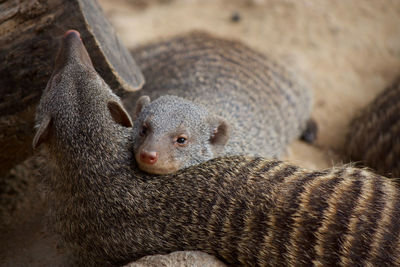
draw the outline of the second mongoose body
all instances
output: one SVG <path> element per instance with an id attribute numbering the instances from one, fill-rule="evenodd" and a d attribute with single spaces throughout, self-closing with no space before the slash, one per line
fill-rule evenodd
<path id="1" fill-rule="evenodd" d="M 157 120 L 157 116 L 141 116 L 135 126 L 135 135 L 139 136 L 145 120 L 152 121 L 160 131 L 155 134 L 169 136 L 182 129 L 171 128 L 171 125 L 178 125 L 182 120 L 189 130 L 197 127 L 214 128 L 205 133 L 204 139 L 211 139 L 211 144 L 203 143 L 197 155 L 177 157 L 174 161 L 182 163 L 179 167 L 186 167 L 220 155 L 246 154 L 259 155 L 271 158 L 280 156 L 291 141 L 302 134 L 309 119 L 312 99 L 310 91 L 300 83 L 295 75 L 279 64 L 239 42 L 215 37 L 206 33 L 195 32 L 137 48 L 131 52 L 141 68 L 146 79 L 146 83 L 142 90 L 123 100 L 131 114 L 138 113 L 133 107 L 139 96 L 148 95 L 152 101 L 163 95 L 174 95 L 193 102 L 193 109 L 190 111 L 185 101 L 186 114 L 183 109 L 174 114 L 168 110 L 172 116 L 164 116 L 163 120 Z M 152 142 L 147 142 L 148 146 L 143 146 L 142 139 L 135 139 L 135 145 L 139 166 L 150 172 L 160 171 L 170 168 L 177 170 L 172 161 L 173 156 L 165 151 L 163 142 L 157 143 L 155 137 Z M 201 121 L 203 115 L 198 116 L 200 109 L 205 109 L 210 118 L 219 118 L 210 122 Z M 213 139 L 212 135 L 220 125 L 220 139 Z M 164 164 L 160 150 L 168 155 L 163 158 L 169 158 L 168 164 Z M 170 103 L 158 100 L 157 105 L 164 105 L 163 111 Z M 187 116 L 194 108 L 197 116 Z M 139 155 L 143 151 L 152 153 L 144 153 L 142 160 Z M 153 109 L 157 109 L 153 103 Z M 158 158 L 154 164 L 158 152 Z M 158 164 L 166 167 L 156 166 Z"/>

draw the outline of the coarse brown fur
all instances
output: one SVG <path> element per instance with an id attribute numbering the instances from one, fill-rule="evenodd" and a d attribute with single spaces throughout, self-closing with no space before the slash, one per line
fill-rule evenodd
<path id="1" fill-rule="evenodd" d="M 391 177 L 400 177 L 400 76 L 395 82 L 381 93 L 351 121 L 350 126 L 345 145 L 347 153 L 352 161 L 360 161 L 365 165 L 375 170 L 380 174 Z"/>
<path id="2" fill-rule="evenodd" d="M 133 157 L 130 129 L 118 99 L 96 74 L 94 68 L 75 59 L 81 53 L 73 53 L 75 60 L 65 63 L 68 67 L 57 68 L 42 97 L 37 113 L 37 132 L 34 145 L 45 144 L 54 167 L 54 178 L 49 183 L 49 203 L 52 207 L 51 214 L 53 227 L 80 260 L 80 265 L 95 265 L 99 266 L 123 264 L 147 255 L 183 250 L 200 250 L 214 255 L 231 265 L 289 266 L 314 265 L 321 266 L 350 266 L 369 265 L 381 266 L 400 265 L 400 242 L 399 237 L 400 193 L 392 182 L 365 170 L 348 167 L 335 168 L 321 171 L 310 171 L 275 160 L 238 156 L 219 158 L 180 171 L 175 174 L 163 176 L 151 176 L 138 171 Z M 73 46 L 80 52 L 84 47 L 76 43 L 77 37 L 69 36 L 74 39 Z M 115 104 L 113 112 L 109 106 L 111 100 Z"/>
<path id="3" fill-rule="evenodd" d="M 220 155 L 233 154 L 246 154 L 259 155 L 271 158 L 280 156 L 291 141 L 300 136 L 306 127 L 306 123 L 310 115 L 312 98 L 310 90 L 299 82 L 298 77 L 284 67 L 273 60 L 238 41 L 219 38 L 203 32 L 192 32 L 132 49 L 132 55 L 138 63 L 146 79 L 146 83 L 141 90 L 123 99 L 128 111 L 133 114 L 136 101 L 141 95 L 149 95 L 152 100 L 164 95 L 175 95 L 202 105 L 212 114 L 218 115 L 228 121 L 231 127 L 229 139 L 226 145 L 228 152 Z M 172 125 L 174 120 L 180 120 L 180 113 L 163 123 Z"/>

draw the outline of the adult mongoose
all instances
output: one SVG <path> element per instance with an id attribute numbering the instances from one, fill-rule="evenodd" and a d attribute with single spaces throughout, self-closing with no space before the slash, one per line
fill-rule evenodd
<path id="1" fill-rule="evenodd" d="M 310 115 L 312 96 L 310 90 L 299 82 L 298 78 L 284 67 L 273 60 L 241 43 L 242 42 L 219 38 L 203 32 L 192 32 L 175 37 L 136 48 L 132 51 L 132 55 L 138 63 L 146 79 L 143 89 L 124 99 L 124 103 L 131 114 L 135 113 L 134 104 L 140 96 L 147 95 L 153 100 L 163 95 L 174 95 L 204 106 L 209 113 L 217 115 L 225 119 L 229 123 L 230 129 L 230 137 L 226 143 L 227 151 L 221 150 L 221 154 L 244 154 L 261 155 L 267 157 L 279 157 L 284 151 L 288 144 L 305 130 L 307 121 Z M 150 153 L 142 162 L 139 157 L 139 166 L 151 171 L 156 168 L 150 163 L 154 153 Z M 163 121 L 159 128 L 168 124 L 173 125 L 175 119 L 179 120 L 183 114 L 176 114 L 167 120 Z M 203 161 L 220 154 L 208 152 L 208 156 L 197 158 Z M 185 160 L 184 166 L 193 165 L 196 161 L 193 157 Z M 153 148 L 157 148 L 157 144 L 153 144 Z M 193 120 L 193 124 L 200 123 Z M 185 122 L 190 125 L 190 120 Z"/>
<path id="2" fill-rule="evenodd" d="M 181 170 L 171 175 L 148 175 L 137 170 L 132 150 L 130 121 L 119 100 L 96 73 L 78 34 L 72 32 L 66 36 L 52 77 L 43 93 L 37 112 L 36 121 L 37 129 L 33 144 L 34 148 L 44 143 L 54 172 L 52 178 L 48 182 L 51 225 L 79 260 L 78 264 L 103 266 L 123 264 L 142 256 L 179 250 L 200 250 L 215 255 L 225 262 L 234 265 L 287 266 L 311 265 L 324 266 L 341 265 L 345 266 L 372 265 L 379 266 L 400 265 L 400 225 L 398 221 L 400 214 L 400 193 L 392 181 L 365 170 L 348 167 L 335 168 L 321 171 L 310 171 L 277 160 L 240 156 L 223 157 Z"/>
<path id="3" fill-rule="evenodd" d="M 380 174 L 391 177 L 400 177 L 400 76 L 395 82 L 381 93 L 351 121 L 345 145 L 347 153 L 352 161 L 360 161 L 364 165 L 370 167 L 375 170 Z"/>

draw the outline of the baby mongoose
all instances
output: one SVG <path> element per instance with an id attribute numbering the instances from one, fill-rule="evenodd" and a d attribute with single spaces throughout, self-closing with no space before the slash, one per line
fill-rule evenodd
<path id="1" fill-rule="evenodd" d="M 123 100 L 130 114 L 138 115 L 143 107 L 148 104 L 149 98 L 141 98 L 135 108 L 134 104 L 140 96 L 148 95 L 153 101 L 136 120 L 134 134 L 135 155 L 140 168 L 148 172 L 158 174 L 172 172 L 184 167 L 190 166 L 218 156 L 248 154 L 272 158 L 280 156 L 291 141 L 300 136 L 305 129 L 310 113 L 312 99 L 311 92 L 299 83 L 297 77 L 279 64 L 239 42 L 215 37 L 205 33 L 195 32 L 137 48 L 132 52 L 146 79 L 146 83 L 143 89 Z M 168 97 L 157 98 L 166 95 L 178 96 L 184 99 Z M 143 129 L 150 130 L 145 134 L 141 133 Z M 178 132 L 184 134 L 180 140 Z"/>
<path id="2" fill-rule="evenodd" d="M 391 177 L 400 177 L 400 76 L 394 83 L 381 93 L 363 110 L 352 120 L 346 141 L 346 145 L 347 153 L 350 157 L 352 161 L 361 161 L 364 165 L 372 168 L 380 174 Z"/>
<path id="3" fill-rule="evenodd" d="M 51 225 L 78 259 L 77 265 L 94 266 L 111 266 L 120 265 L 147 255 L 183 250 L 200 250 L 214 255 L 230 265 L 269 266 L 400 266 L 400 223 L 400 193 L 392 181 L 362 169 L 343 167 L 317 171 L 311 171 L 275 160 L 242 156 L 221 157 L 179 171 L 169 175 L 149 175 L 137 169 L 132 151 L 131 124 L 128 116 L 118 99 L 96 73 L 77 33 L 72 32 L 65 37 L 55 70 L 44 92 L 37 110 L 37 128 L 33 146 L 45 145 L 53 170 L 53 179 L 49 181 L 47 194 L 50 210 Z"/>
<path id="4" fill-rule="evenodd" d="M 143 96 L 139 98 L 135 111 L 136 118 L 134 123 L 133 134 L 134 146 L 133 146 L 135 158 L 140 169 L 153 174 L 164 174 L 176 172 L 177 170 L 191 166 L 225 154 L 233 153 L 239 149 L 235 147 L 230 143 L 226 148 L 225 145 L 229 138 L 229 123 L 222 117 L 209 113 L 207 109 L 203 106 L 179 97 L 169 95 L 160 97 L 151 103 L 148 96 Z"/>

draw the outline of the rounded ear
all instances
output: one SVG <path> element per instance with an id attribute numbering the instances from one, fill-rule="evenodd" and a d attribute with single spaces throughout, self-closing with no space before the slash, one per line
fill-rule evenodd
<path id="1" fill-rule="evenodd" d="M 36 149 L 39 145 L 48 140 L 49 136 L 49 133 L 51 125 L 51 120 L 52 122 L 50 115 L 47 115 L 42 121 L 39 125 L 36 126 L 37 130 L 35 135 L 33 139 L 32 145 L 33 149 Z"/>
<path id="2" fill-rule="evenodd" d="M 210 119 L 211 133 L 209 141 L 212 146 L 214 153 L 218 154 L 219 153 L 223 151 L 225 145 L 229 139 L 230 133 L 230 126 L 228 122 L 227 122 L 225 118 L 218 116 L 212 116 Z"/>
<path id="3" fill-rule="evenodd" d="M 150 97 L 146 95 L 142 96 L 137 100 L 134 112 L 134 119 L 136 119 L 139 114 L 143 109 L 146 106 L 150 103 Z"/>
<path id="4" fill-rule="evenodd" d="M 132 121 L 130 117 L 126 111 L 120 103 L 116 101 L 113 100 L 108 102 L 108 105 L 107 105 L 111 115 L 115 122 L 125 127 L 132 127 Z"/>

